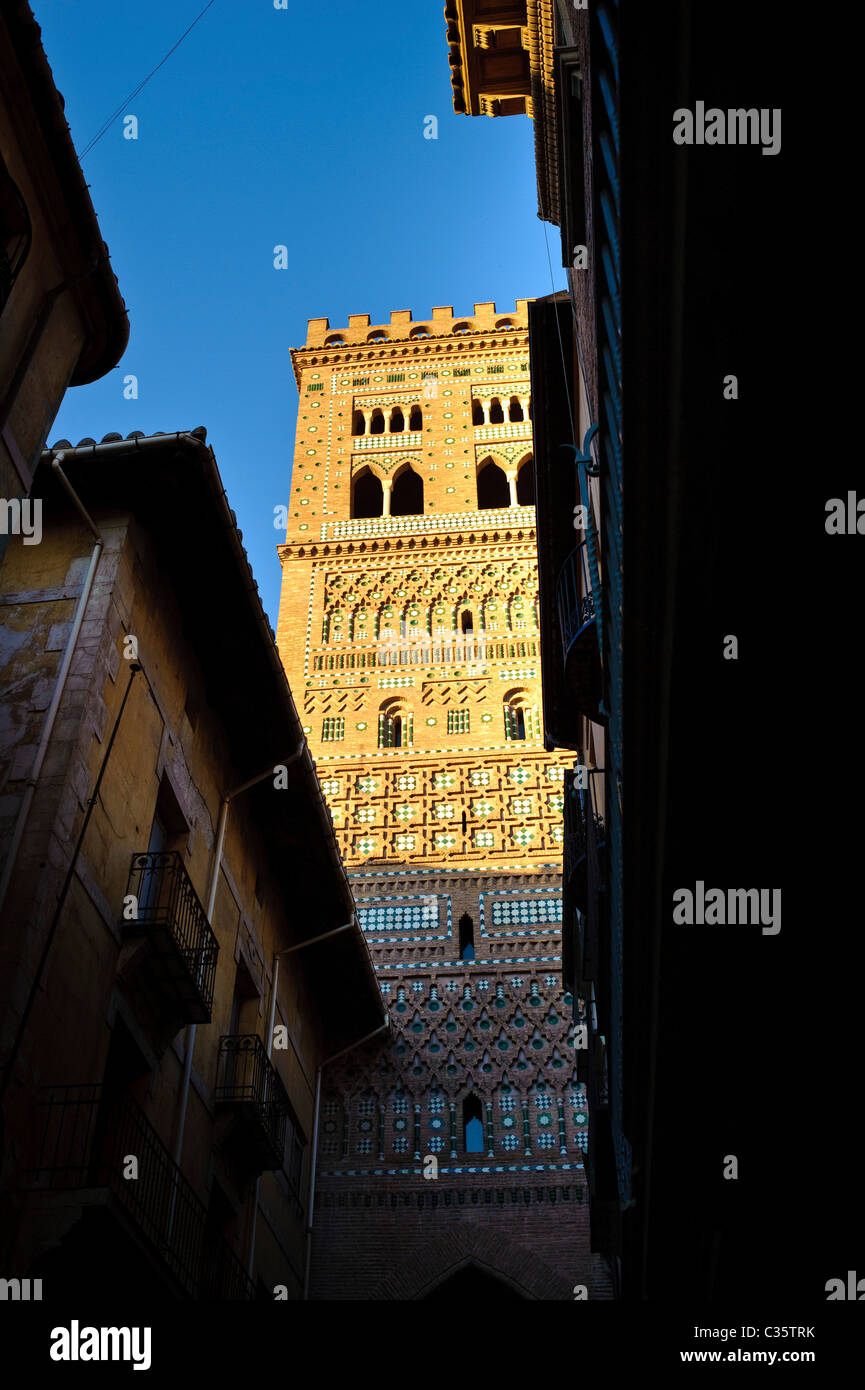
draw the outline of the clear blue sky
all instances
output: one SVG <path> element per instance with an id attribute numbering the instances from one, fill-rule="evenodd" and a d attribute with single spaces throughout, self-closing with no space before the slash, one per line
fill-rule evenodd
<path id="1" fill-rule="evenodd" d="M 273 507 L 288 500 L 297 401 L 288 349 L 305 341 L 307 318 L 327 315 L 333 327 L 347 324 L 347 314 L 369 312 L 372 322 L 386 322 L 392 309 L 409 308 L 418 320 L 443 303 L 466 315 L 475 302 L 494 300 L 502 308 L 551 291 L 543 227 L 536 216 L 532 123 L 526 118 L 457 118 L 452 107 L 442 0 L 321 0 L 276 11 L 271 0 L 215 0 L 212 8 L 124 113 L 139 117 L 139 140 L 125 140 L 120 116 L 82 163 L 129 313 L 131 340 L 121 365 L 100 382 L 68 392 L 50 439 L 206 427 L 273 626 L 280 588 Z M 31 0 L 79 153 L 201 10 L 206 0 Z M 139 400 L 123 399 L 123 377 L 132 372 L 139 380 Z M 558 232 L 549 228 L 555 285 L 565 280 L 556 253 Z M 273 269 L 273 247 L 288 246 L 290 269 Z M 424 116 L 438 117 L 438 140 L 423 139 Z"/>

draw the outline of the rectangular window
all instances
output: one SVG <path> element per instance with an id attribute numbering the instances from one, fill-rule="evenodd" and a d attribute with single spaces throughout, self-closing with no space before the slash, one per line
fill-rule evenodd
<path id="1" fill-rule="evenodd" d="M 561 48 L 556 51 L 554 78 L 555 95 L 554 104 L 557 114 L 559 148 L 564 154 L 559 163 L 558 198 L 560 218 L 562 266 L 571 267 L 576 245 L 588 243 L 587 213 L 583 183 L 584 173 L 584 92 L 583 71 L 577 49 Z"/>
<path id="2" fill-rule="evenodd" d="M 280 1177 L 280 1182 L 285 1184 L 296 1222 L 302 1221 L 305 1212 L 304 1197 L 304 1176 L 306 1140 L 300 1128 L 293 1110 L 290 1110 L 286 1118 L 285 1162 Z"/>
<path id="3" fill-rule="evenodd" d="M 466 710 L 449 710 L 447 714 L 447 730 L 448 734 L 461 734 L 470 732 L 470 711 Z"/>
<path id="4" fill-rule="evenodd" d="M 323 722 L 322 731 L 322 742 L 333 741 L 341 741 L 344 737 L 344 717 L 336 718 L 325 718 Z"/>

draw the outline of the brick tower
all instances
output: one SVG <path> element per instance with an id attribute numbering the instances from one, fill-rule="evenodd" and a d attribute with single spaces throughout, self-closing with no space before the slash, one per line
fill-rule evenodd
<path id="1" fill-rule="evenodd" d="M 515 1297 L 572 1299 L 577 1284 L 592 1298 L 609 1297 L 609 1280 L 590 1250 L 582 1148 L 586 1142 L 585 1090 L 575 1071 L 574 1003 L 561 986 L 561 816 L 565 760 L 543 750 L 526 300 L 504 315 L 487 302 L 459 321 L 443 306 L 422 324 L 399 310 L 381 327 L 356 314 L 338 332 L 324 319 L 310 320 L 306 345 L 291 352 L 300 400 L 277 639 L 335 825 L 390 1016 L 391 1038 L 369 1042 L 324 1069 L 311 1280 L 311 1298 Z"/>

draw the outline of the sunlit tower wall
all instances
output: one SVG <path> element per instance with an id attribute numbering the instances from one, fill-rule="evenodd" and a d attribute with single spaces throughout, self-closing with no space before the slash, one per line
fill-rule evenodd
<path id="1" fill-rule="evenodd" d="M 381 326 L 359 313 L 337 330 L 324 318 L 310 320 L 306 344 L 291 353 L 300 400 L 290 494 L 277 639 L 342 848 L 391 1020 L 393 1038 L 361 1048 L 325 1071 L 312 1267 L 313 1298 L 455 1296 L 466 1282 L 486 1281 L 493 1295 L 573 1299 L 577 1284 L 592 1298 L 609 1296 L 607 1275 L 590 1251 L 582 1149 L 586 1143 L 585 1088 L 576 1075 L 574 1003 L 561 986 L 562 774 L 573 758 L 545 753 L 541 713 L 536 542 L 526 299 L 509 312 L 482 302 L 464 319 L 439 306 L 424 323 L 402 309 Z"/>

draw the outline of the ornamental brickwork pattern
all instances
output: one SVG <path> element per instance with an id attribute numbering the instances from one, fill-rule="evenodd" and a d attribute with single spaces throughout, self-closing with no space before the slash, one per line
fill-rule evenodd
<path id="1" fill-rule="evenodd" d="M 489 304 L 457 323 L 442 309 L 423 327 L 401 312 L 378 329 L 358 314 L 343 331 L 313 319 L 307 345 L 292 354 L 301 397 L 288 533 L 280 552 L 284 576 L 277 638 L 350 876 L 390 1021 L 390 1035 L 349 1053 L 324 1071 L 311 1287 L 315 1298 L 421 1298 L 469 1263 L 483 1267 L 519 1298 L 571 1298 L 578 1283 L 594 1298 L 609 1297 L 609 1277 L 591 1252 L 583 1157 L 588 1123 L 585 1088 L 577 1075 L 574 1041 L 583 1006 L 561 990 L 562 777 L 572 758 L 545 753 L 542 729 L 534 509 L 529 500 L 531 440 L 526 301 L 514 313 L 502 319 Z M 373 475 L 382 515 L 355 515 L 357 481 Z M 386 515 L 407 467 L 415 471 L 412 512 Z M 495 465 L 497 494 L 488 487 L 488 459 Z"/>

